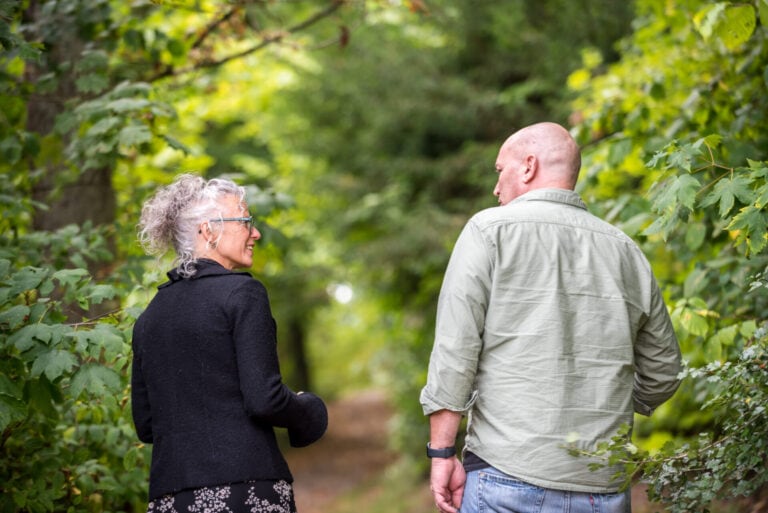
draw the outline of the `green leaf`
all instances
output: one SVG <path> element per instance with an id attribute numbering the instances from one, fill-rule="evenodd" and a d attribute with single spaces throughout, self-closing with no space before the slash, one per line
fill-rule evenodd
<path id="1" fill-rule="evenodd" d="M 30 312 L 30 308 L 25 305 L 17 305 L 0 312 L 0 328 L 6 328 L 11 330 L 15 330 L 19 326 L 25 322 Z"/>
<path id="2" fill-rule="evenodd" d="M 722 346 L 728 346 L 732 345 L 739 330 L 739 324 L 733 324 L 735 325 L 728 326 L 717 331 L 711 338 L 712 342 L 718 344 Z"/>
<path id="3" fill-rule="evenodd" d="M 44 373 L 49 380 L 53 381 L 57 378 L 68 372 L 78 364 L 77 360 L 73 355 L 66 351 L 57 349 L 53 349 L 37 356 L 33 364 L 31 371 L 32 377 L 38 377 Z"/>
<path id="4" fill-rule="evenodd" d="M 757 20 L 754 8 L 750 5 L 739 5 L 731 4 L 725 10 L 721 22 L 716 24 L 715 31 L 717 36 L 729 50 L 735 50 L 750 39 L 755 29 Z"/>
<path id="5" fill-rule="evenodd" d="M 174 149 L 179 150 L 183 152 L 188 155 L 191 154 L 191 149 L 187 146 L 182 143 L 178 140 L 168 135 L 162 135 L 161 137 Z"/>
<path id="6" fill-rule="evenodd" d="M 43 269 L 31 267 L 26 267 L 11 276 L 11 295 L 14 295 L 34 289 L 39 286 L 47 274 Z"/>
<path id="7" fill-rule="evenodd" d="M 719 202 L 719 214 L 721 218 L 725 218 L 734 206 L 736 198 L 746 205 L 751 202 L 754 194 L 751 189 L 752 180 L 744 176 L 731 176 L 728 178 L 723 178 L 717 182 L 712 192 L 705 196 L 700 205 L 704 207 L 710 206 Z"/>
<path id="8" fill-rule="evenodd" d="M 697 145 L 691 144 L 687 144 L 680 147 L 675 151 L 671 152 L 667 158 L 667 162 L 669 167 L 678 169 L 690 172 L 692 168 L 692 164 L 701 154 L 701 150 Z"/>
<path id="9" fill-rule="evenodd" d="M 22 399 L 23 397 L 22 389 L 14 383 L 4 374 L 0 374 L 0 396 L 5 396 L 14 398 L 18 399 Z"/>
<path id="10" fill-rule="evenodd" d="M 123 123 L 123 121 L 120 117 L 114 116 L 110 116 L 100 120 L 91 127 L 86 133 L 86 137 L 95 137 L 100 136 L 109 132 Z"/>
<path id="11" fill-rule="evenodd" d="M 758 6 L 759 18 L 762 26 L 768 26 L 768 0 L 758 0 Z"/>
<path id="12" fill-rule="evenodd" d="M 50 346 L 58 344 L 63 338 L 70 328 L 64 325 L 58 324 L 51 325 L 40 323 L 37 324 L 26 325 L 9 337 L 7 343 L 16 347 L 19 351 L 24 352 L 36 346 L 40 343 Z"/>
<path id="13" fill-rule="evenodd" d="M 0 432 L 5 431 L 8 426 L 16 422 L 19 422 L 25 419 L 27 415 L 27 407 L 25 402 L 18 398 L 3 394 L 0 394 Z"/>
<path id="14" fill-rule="evenodd" d="M 138 112 L 150 106 L 151 104 L 148 100 L 132 98 L 121 98 L 110 102 L 106 106 L 106 108 L 116 113 Z"/>
<path id="15" fill-rule="evenodd" d="M 103 73 L 88 73 L 78 78 L 75 83 L 77 90 L 84 93 L 98 93 L 104 91 L 109 85 L 109 80 L 107 75 Z"/>
<path id="16" fill-rule="evenodd" d="M 111 369 L 98 364 L 85 364 L 77 370 L 70 383 L 71 395 L 77 399 L 84 393 L 95 396 L 100 396 L 120 391 L 121 387 L 120 377 L 116 372 Z"/>
<path id="17" fill-rule="evenodd" d="M 53 278 L 59 281 L 64 286 L 75 288 L 77 287 L 78 283 L 88 278 L 89 274 L 86 269 L 78 268 L 76 269 L 66 269 L 57 271 L 53 274 Z"/>
<path id="18" fill-rule="evenodd" d="M 665 183 L 659 186 L 660 191 L 654 199 L 653 204 L 654 210 L 661 212 L 668 211 L 675 208 L 679 203 L 691 210 L 693 210 L 697 193 L 700 188 L 700 182 L 693 176 L 688 174 L 684 174 L 675 177 L 669 180 Z"/>
<path id="19" fill-rule="evenodd" d="M 95 304 L 99 304 L 106 299 L 111 299 L 117 296 L 117 291 L 114 286 L 103 284 L 98 284 L 92 288 L 89 294 L 89 299 L 91 303 Z"/>
<path id="20" fill-rule="evenodd" d="M 111 359 L 123 352 L 123 344 L 125 340 L 121 331 L 114 326 L 106 324 L 99 324 L 92 330 L 82 330 L 74 332 L 70 334 L 76 341 L 75 349 L 80 354 L 96 357 L 104 350 L 106 358 Z"/>
<path id="21" fill-rule="evenodd" d="M 726 4 L 722 2 L 706 6 L 694 15 L 694 25 L 704 39 L 708 40 L 713 36 L 715 26 L 721 13 L 725 10 Z"/>
<path id="22" fill-rule="evenodd" d="M 685 242 L 687 247 L 693 251 L 695 251 L 701 247 L 706 237 L 707 229 L 705 223 L 698 222 L 689 225 L 685 234 Z"/>
<path id="23" fill-rule="evenodd" d="M 747 248 L 747 254 L 758 254 L 767 245 L 766 237 L 768 233 L 768 212 L 763 209 L 759 209 L 753 205 L 750 205 L 741 209 L 728 226 L 729 231 L 738 231 L 736 241 L 740 244 L 746 244 Z"/>
<path id="24" fill-rule="evenodd" d="M 118 138 L 120 144 L 128 146 L 134 146 L 151 141 L 152 139 L 152 133 L 147 126 L 135 124 L 123 128 L 119 133 Z"/>

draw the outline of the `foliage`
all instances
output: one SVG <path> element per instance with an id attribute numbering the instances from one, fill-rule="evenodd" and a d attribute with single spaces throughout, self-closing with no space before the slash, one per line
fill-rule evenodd
<path id="1" fill-rule="evenodd" d="M 85 311 L 114 300 L 122 291 L 116 284 L 96 282 L 84 268 L 86 263 L 107 258 L 104 234 L 89 227 L 69 226 L 53 233 L 35 232 L 13 236 L 11 230 L 3 230 L 0 258 L 0 488 L 0 511 L 60 511 L 63 504 L 84 510 L 114 510 L 137 509 L 146 491 L 144 464 L 148 454 L 136 441 L 131 424 L 127 392 L 130 347 L 128 333 L 132 320 L 132 311 L 107 311 L 97 318 L 82 318 Z M 12 197 L 14 191 L 4 186 L 3 197 Z"/>
<path id="2" fill-rule="evenodd" d="M 701 368 L 687 368 L 683 374 L 684 378 L 707 381 L 711 386 L 702 403 L 701 409 L 716 410 L 721 419 L 715 431 L 701 433 L 693 439 L 684 443 L 669 442 L 658 451 L 654 452 L 640 448 L 628 440 L 628 426 L 607 442 L 600 444 L 596 451 L 588 454 L 603 460 L 591 464 L 591 468 L 599 468 L 605 464 L 622 466 L 624 470 L 615 477 L 622 482 L 623 487 L 630 486 L 638 476 L 649 482 L 649 500 L 665 502 L 672 513 L 707 512 L 710 503 L 719 498 L 749 496 L 760 490 L 768 481 L 765 467 L 768 460 L 768 358 L 768 335 L 762 327 L 736 360 L 724 362 L 714 361 Z M 578 449 L 572 449 L 572 455 L 582 455 Z"/>
<path id="3" fill-rule="evenodd" d="M 192 96 L 198 105 L 209 102 L 216 69 L 245 59 L 256 70 L 256 52 L 268 47 L 295 52 L 315 35 L 339 41 L 338 24 L 356 16 L 359 2 L 331 2 L 319 7 L 314 2 L 171 2 L 79 0 L 29 2 L 0 0 L 0 203 L 2 207 L 0 246 L 0 505 L 0 511 L 139 511 L 145 506 L 149 449 L 136 441 L 130 417 L 128 382 L 131 326 L 161 275 L 136 253 L 134 229 L 141 200 L 159 183 L 168 182 L 181 168 L 205 173 L 211 165 L 204 145 L 194 145 L 206 136 L 204 123 L 180 137 L 180 99 Z M 271 192 L 268 181 L 245 176 L 253 213 L 263 220 L 292 203 L 285 195 Z M 118 193 L 122 214 L 100 213 L 71 186 L 93 179 L 96 173 L 107 177 L 102 195 Z M 279 246 L 281 231 L 259 226 L 269 247 Z M 217 162 L 207 174 L 215 177 L 232 171 L 231 162 Z M 40 231 L 38 220 L 47 217 L 61 229 Z M 68 224 L 62 205 L 74 211 L 78 224 Z M 319 24 L 324 19 L 333 20 L 330 31 Z M 105 225 L 94 227 L 88 220 L 98 217 Z M 241 93 L 244 105 L 250 99 L 247 91 Z M 147 166 L 144 159 L 160 157 Z M 188 121 L 196 117 L 182 110 Z"/>
<path id="4" fill-rule="evenodd" d="M 587 148 L 582 187 L 594 209 L 640 239 L 667 294 L 675 326 L 688 366 L 682 386 L 671 402 L 648 419 L 637 419 L 634 443 L 628 441 L 625 432 L 598 450 L 612 461 L 627 464 L 626 480 L 637 474 L 649 481 L 651 498 L 667 500 L 675 511 L 702 511 L 713 499 L 753 493 L 765 485 L 766 415 L 753 398 L 764 401 L 766 388 L 765 353 L 768 298 L 765 287 L 768 174 L 765 132 L 767 118 L 765 87 L 767 4 L 762 0 L 747 3 L 688 1 L 664 2 L 649 0 L 639 2 L 634 34 L 621 44 L 621 60 L 606 68 L 595 53 L 585 54 L 585 68 L 572 74 L 568 82 L 578 94 L 574 102 L 579 123 L 575 131 Z M 678 442 L 663 443 L 660 430 L 677 435 Z"/>

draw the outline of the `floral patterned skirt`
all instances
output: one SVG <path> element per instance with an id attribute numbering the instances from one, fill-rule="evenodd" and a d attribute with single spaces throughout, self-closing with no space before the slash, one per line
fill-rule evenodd
<path id="1" fill-rule="evenodd" d="M 292 485 L 284 480 L 277 481 L 252 481 L 216 486 L 185 490 L 158 498 L 150 502 L 148 506 L 148 513 L 296 513 L 296 509 Z"/>

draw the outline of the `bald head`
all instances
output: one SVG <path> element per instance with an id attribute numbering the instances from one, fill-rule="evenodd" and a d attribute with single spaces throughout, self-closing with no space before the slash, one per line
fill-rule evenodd
<path id="1" fill-rule="evenodd" d="M 500 149 L 496 164 L 496 168 L 499 173 L 499 180 L 493 193 L 498 196 L 500 203 L 505 204 L 520 195 L 531 190 L 542 188 L 551 188 L 574 189 L 581 164 L 581 157 L 579 147 L 566 129 L 559 124 L 548 122 L 544 122 L 528 126 L 512 134 L 504 143 Z"/>

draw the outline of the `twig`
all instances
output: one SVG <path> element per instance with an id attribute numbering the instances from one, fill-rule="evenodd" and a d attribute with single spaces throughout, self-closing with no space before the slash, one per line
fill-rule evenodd
<path id="1" fill-rule="evenodd" d="M 262 38 L 262 41 L 252 47 L 237 53 L 215 60 L 201 62 L 189 67 L 176 70 L 173 66 L 169 66 L 157 74 L 149 78 L 148 81 L 153 82 L 171 76 L 178 76 L 198 70 L 208 68 L 217 67 L 227 63 L 233 60 L 239 59 L 256 52 L 274 43 L 280 42 L 287 36 L 302 30 L 329 16 L 345 4 L 347 0 L 335 0 L 325 8 L 317 12 L 306 19 L 287 29 Z M 217 26 L 216 21 L 209 26 L 211 30 Z"/>

